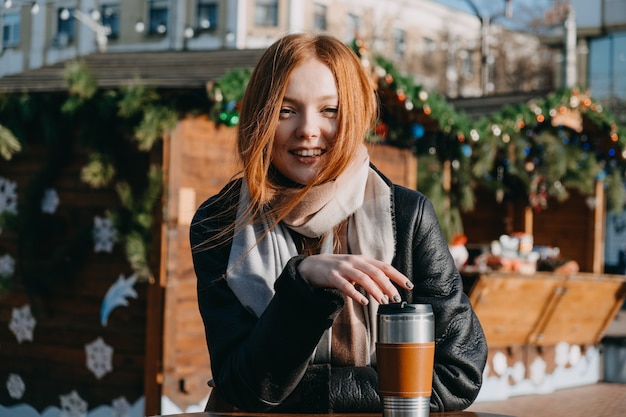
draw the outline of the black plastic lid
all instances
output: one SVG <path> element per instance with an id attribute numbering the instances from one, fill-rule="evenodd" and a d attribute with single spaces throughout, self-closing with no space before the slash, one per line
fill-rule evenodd
<path id="1" fill-rule="evenodd" d="M 416 310 L 415 306 L 407 303 L 406 301 L 401 301 L 403 302 L 397 303 L 381 304 L 378 309 L 378 314 L 390 315 L 397 314 L 413 314 Z"/>

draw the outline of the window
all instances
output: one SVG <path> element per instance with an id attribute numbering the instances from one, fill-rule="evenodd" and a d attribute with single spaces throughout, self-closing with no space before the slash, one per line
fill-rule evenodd
<path id="1" fill-rule="evenodd" d="M 218 7 L 217 3 L 213 1 L 203 0 L 198 0 L 197 11 L 197 21 L 196 25 L 197 29 L 207 31 L 216 29 L 218 25 Z"/>
<path id="2" fill-rule="evenodd" d="M 354 14 L 350 13 L 347 15 L 346 26 L 346 42 L 350 42 L 359 37 L 360 21 L 359 16 Z"/>
<path id="3" fill-rule="evenodd" d="M 608 99 L 613 98 L 626 99 L 626 79 L 624 70 L 626 63 L 626 32 L 622 31 L 618 31 L 606 36 L 591 40 L 589 44 L 589 85 L 593 92 L 595 97 L 599 99 Z"/>
<path id="4" fill-rule="evenodd" d="M 327 7 L 324 5 L 315 3 L 314 8 L 314 20 L 313 24 L 315 29 L 318 30 L 323 31 L 327 30 Z"/>
<path id="5" fill-rule="evenodd" d="M 73 14 L 75 9 L 71 8 L 62 8 L 58 9 L 57 18 L 57 33 L 54 39 L 54 45 L 58 47 L 64 47 L 71 43 L 74 40 L 76 21 Z"/>
<path id="6" fill-rule="evenodd" d="M 278 26 L 278 0 L 256 0 L 255 9 L 255 24 L 258 26 Z"/>
<path id="7" fill-rule="evenodd" d="M 149 19 L 148 34 L 154 34 L 162 35 L 167 32 L 168 14 L 168 0 L 149 0 Z"/>
<path id="8" fill-rule="evenodd" d="M 472 55 L 471 51 L 467 50 L 463 50 L 459 53 L 459 57 L 462 61 L 462 66 L 461 73 L 465 79 L 472 79 L 474 75 L 474 64 L 472 59 Z"/>
<path id="9" fill-rule="evenodd" d="M 20 32 L 21 16 L 19 12 L 8 12 L 2 16 L 2 43 L 4 47 L 12 47 L 17 46 L 20 40 Z"/>
<path id="10" fill-rule="evenodd" d="M 404 30 L 400 29 L 394 29 L 392 34 L 393 38 L 393 50 L 395 55 L 399 58 L 404 58 L 406 49 L 406 35 Z"/>
<path id="11" fill-rule="evenodd" d="M 425 37 L 424 39 L 423 37 L 423 51 L 424 55 L 428 55 L 434 52 L 436 48 L 436 43 L 433 39 Z"/>
<path id="12" fill-rule="evenodd" d="M 120 6 L 117 4 L 110 5 L 103 5 L 101 9 L 101 21 L 102 25 L 110 29 L 110 33 L 108 37 L 111 39 L 116 39 L 119 37 L 120 15 Z"/>

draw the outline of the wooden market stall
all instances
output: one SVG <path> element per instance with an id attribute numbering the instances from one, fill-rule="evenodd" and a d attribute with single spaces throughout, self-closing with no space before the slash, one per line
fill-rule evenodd
<path id="1" fill-rule="evenodd" d="M 471 245 L 487 245 L 504 234 L 523 233 L 532 236 L 534 246 L 559 248 L 563 258 L 577 262 L 581 272 L 604 273 L 605 225 L 608 211 L 623 210 L 623 184 L 617 181 L 624 169 L 625 160 L 623 130 L 600 104 L 594 102 L 588 93 L 574 89 L 560 94 L 551 93 L 543 97 L 524 95 L 492 97 L 481 104 L 475 99 L 461 99 L 452 102 L 459 111 L 471 113 L 473 118 L 490 118 L 495 121 L 484 126 L 493 133 L 493 147 L 489 149 L 494 155 L 492 170 L 484 174 L 492 179 L 486 185 L 479 182 L 475 188 L 476 209 L 462 213 L 464 231 Z M 494 228 L 480 228 L 483 222 L 493 222 Z M 615 194 L 621 195 L 619 204 L 615 203 Z"/>
<path id="2" fill-rule="evenodd" d="M 479 401 L 501 399 L 516 395 L 550 392 L 556 389 L 595 383 L 602 379 L 602 341 L 607 329 L 623 305 L 626 297 L 626 276 L 605 273 L 605 229 L 608 207 L 604 171 L 600 171 L 597 177 L 585 178 L 593 184 L 584 192 L 574 187 L 568 189 L 567 198 L 556 199 L 540 188 L 515 194 L 515 188 L 523 182 L 505 178 L 502 182 L 510 186 L 508 193 L 499 193 L 486 187 L 475 189 L 476 210 L 462 213 L 464 231 L 474 258 L 462 271 L 469 297 L 484 328 L 489 346 L 489 356 L 484 385 L 479 396 Z M 536 125 L 528 128 L 527 137 L 553 134 L 563 143 L 557 149 L 564 153 L 563 145 L 578 144 L 592 154 L 605 158 L 606 166 L 619 168 L 624 158 L 617 139 L 617 126 L 598 119 L 592 100 L 587 95 L 574 90 L 566 104 L 551 103 L 552 109 L 541 108 L 529 97 L 524 97 L 517 112 L 507 112 L 508 118 L 514 118 L 530 107 L 532 117 L 537 116 Z M 523 236 L 529 239 L 537 253 L 552 253 L 550 257 L 536 256 L 529 267 L 519 267 L 529 260 L 529 251 L 522 253 L 520 239 L 513 253 L 493 255 L 493 241 L 501 251 L 501 242 L 514 242 Z M 524 145 L 531 155 L 533 143 L 523 145 L 519 143 L 507 148 L 509 142 L 501 141 L 507 163 L 500 166 L 506 171 L 507 164 L 514 165 L 515 148 Z M 528 160 L 525 166 L 531 174 L 537 164 L 557 163 L 563 155 L 550 154 L 545 160 Z M 499 99 L 501 108 L 512 105 Z M 503 125 L 507 119 L 493 117 Z M 508 263 L 513 258 L 521 263 Z"/>
<path id="3" fill-rule="evenodd" d="M 171 199 L 162 190 L 172 172 L 166 164 L 170 155 L 163 148 L 162 134 L 176 118 L 170 107 L 184 112 L 207 103 L 205 83 L 224 74 L 229 68 L 254 66 L 260 50 L 232 51 L 94 54 L 85 59 L 0 78 L 0 124 L 19 139 L 14 142 L 4 129 L 3 142 L 0 170 L 0 379 L 5 389 L 0 390 L 0 415 L 34 415 L 56 409 L 72 415 L 91 415 L 104 412 L 135 417 L 158 414 L 170 401 L 182 408 L 205 397 L 209 375 L 208 356 L 202 328 L 193 328 L 199 317 L 194 291 L 177 280 L 179 272 L 184 278 L 193 271 L 166 270 L 167 261 L 176 257 L 175 247 L 167 247 L 167 233 L 179 223 L 168 224 Z M 226 175 L 222 167 L 203 160 L 196 168 L 187 163 L 179 169 L 206 169 L 208 177 Z M 191 368 L 204 376 L 196 388 L 186 376 Z M 136 124 L 148 118 L 157 122 L 147 126 L 148 133 L 139 131 Z M 226 159 L 220 148 L 213 147 L 214 160 Z M 68 93 L 70 80 L 83 82 Z M 85 88 L 98 79 L 97 88 Z M 188 65 L 178 65 L 183 58 Z"/>

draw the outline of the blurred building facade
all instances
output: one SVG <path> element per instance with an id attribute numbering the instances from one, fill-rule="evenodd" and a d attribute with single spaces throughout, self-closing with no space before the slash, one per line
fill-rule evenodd
<path id="1" fill-rule="evenodd" d="M 553 86 L 553 76 L 551 50 L 544 47 L 536 36 L 509 31 L 494 23 L 486 32 L 479 16 L 455 10 L 429 0 L 146 0 L 2 0 L 0 19 L 3 33 L 0 48 L 0 77 L 10 75 L 94 53 L 181 50 L 247 49 L 264 48 L 286 33 L 305 31 L 329 32 L 349 43 L 358 37 L 370 51 L 393 61 L 399 69 L 414 77 L 416 83 L 454 98 L 523 91 L 547 90 Z M 485 56 L 485 41 L 489 47 L 489 53 Z M 481 76 L 486 69 L 488 74 L 487 80 Z"/>
<path id="2" fill-rule="evenodd" d="M 596 1 L 578 0 L 570 0 L 576 13 L 579 58 L 583 61 L 580 67 L 579 82 L 589 88 L 594 97 L 599 100 L 617 116 L 622 123 L 626 123 L 626 0 L 600 0 Z"/>

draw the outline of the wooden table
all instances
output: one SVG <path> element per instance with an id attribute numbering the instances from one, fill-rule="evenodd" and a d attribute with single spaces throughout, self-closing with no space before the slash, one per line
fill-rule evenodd
<path id="1" fill-rule="evenodd" d="M 231 413 L 201 412 L 196 413 L 187 413 L 168 415 L 167 417 L 382 417 L 382 414 L 374 413 L 350 413 L 316 414 L 296 414 L 274 413 L 253 413 L 235 412 Z M 448 412 L 430 413 L 430 417 L 514 417 L 508 415 L 466 411 L 457 411 L 455 412 Z M 166 416 L 154 416 L 157 417 L 166 417 Z"/>

